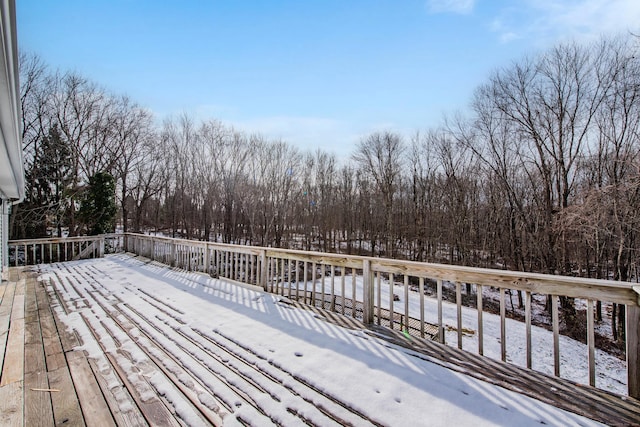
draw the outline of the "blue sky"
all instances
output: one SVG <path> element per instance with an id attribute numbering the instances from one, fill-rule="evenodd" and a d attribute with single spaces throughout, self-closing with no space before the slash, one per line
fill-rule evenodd
<path id="1" fill-rule="evenodd" d="M 164 0 L 18 0 L 17 4 L 19 45 L 22 50 L 40 55 L 53 69 L 75 70 L 116 94 L 125 94 L 155 113 L 158 120 L 185 112 L 200 119 L 215 118 L 239 129 L 287 141 L 303 149 L 323 148 L 339 155 L 349 155 L 362 137 L 381 129 L 397 131 L 408 138 L 412 133 L 439 125 L 443 114 L 465 109 L 475 89 L 494 70 L 565 39 L 589 40 L 604 34 L 640 29 L 640 0 L 245 0 L 172 1 Z"/>

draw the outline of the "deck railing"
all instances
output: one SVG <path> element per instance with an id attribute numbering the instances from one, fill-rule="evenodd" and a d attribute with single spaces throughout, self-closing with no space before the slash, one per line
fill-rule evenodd
<path id="1" fill-rule="evenodd" d="M 631 283 L 561 276 L 466 267 L 347 255 L 234 245 L 151 236 L 128 233 L 98 237 L 98 246 L 125 250 L 168 265 L 260 287 L 266 291 L 362 320 L 366 323 L 399 330 L 409 339 L 413 336 L 433 339 L 443 343 L 448 332 L 450 345 L 483 355 L 487 344 L 500 343 L 499 359 L 511 361 L 508 328 L 523 327 L 525 340 L 523 365 L 528 368 L 539 367 L 532 345 L 533 301 L 545 301 L 550 307 L 550 321 L 553 338 L 552 346 L 553 374 L 561 377 L 560 298 L 573 298 L 586 309 L 586 357 L 588 361 L 588 383 L 596 387 L 595 308 L 597 301 L 624 305 L 626 309 L 626 346 L 628 395 L 640 399 L 640 287 Z M 82 241 L 73 239 L 37 241 L 10 241 L 9 246 L 17 253 L 32 253 L 24 261 L 52 262 L 52 246 Z M 512 295 L 519 292 L 522 297 L 524 323 L 517 326 L 506 316 L 509 305 L 513 311 Z M 499 316 L 499 331 L 485 331 L 487 311 Z M 447 324 L 444 313 L 452 307 L 455 313 Z M 49 257 L 37 257 L 49 248 Z M 75 258 L 86 252 L 76 248 Z M 99 249 L 96 256 L 105 252 Z"/>
<path id="2" fill-rule="evenodd" d="M 19 266 L 68 261 L 82 259 L 102 257 L 106 253 L 114 252 L 123 249 L 124 235 L 120 234 L 107 234 L 109 235 L 37 239 L 13 240 L 8 241 L 8 266 Z"/>

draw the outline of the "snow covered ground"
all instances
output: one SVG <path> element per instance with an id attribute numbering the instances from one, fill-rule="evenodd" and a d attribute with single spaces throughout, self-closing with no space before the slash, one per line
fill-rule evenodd
<path id="1" fill-rule="evenodd" d="M 155 263 L 145 263 L 125 255 L 112 255 L 102 259 L 41 266 L 42 280 L 50 280 L 49 292 L 55 291 L 74 311 L 57 313 L 68 328 L 74 329 L 83 339 L 85 350 L 99 365 L 102 351 L 98 343 L 92 343 L 87 325 L 91 325 L 103 349 L 122 359 L 124 353 L 113 348 L 123 346 L 132 360 L 142 364 L 146 355 L 110 326 L 109 319 L 97 310 L 98 306 L 108 312 L 116 307 L 141 329 L 130 333 L 137 338 L 142 332 L 170 354 L 172 359 L 197 380 L 201 402 L 217 411 L 226 425 L 238 425 L 242 421 L 261 426 L 265 419 L 285 425 L 305 425 L 305 420 L 315 425 L 368 424 L 393 426 L 508 425 L 599 425 L 590 420 L 412 356 L 411 351 L 397 347 L 362 332 L 341 328 L 316 318 L 312 312 L 295 308 L 279 301 L 279 297 L 198 274 L 174 270 Z M 170 387 L 155 376 L 144 381 L 132 379 L 147 394 L 154 391 L 169 397 L 181 419 L 190 426 L 202 423 L 176 395 L 172 397 Z M 534 335 L 534 341 L 545 347 L 542 329 Z M 465 323 L 472 325 L 475 311 L 468 318 L 465 310 Z M 326 416 L 322 409 L 335 414 L 342 422 Z M 492 351 L 491 340 L 485 338 L 485 351 Z M 513 349 L 509 357 L 516 359 L 521 352 Z M 508 347 L 519 345 L 514 337 Z M 112 315 L 124 323 L 123 315 Z M 144 347 L 143 339 L 136 339 L 137 344 Z M 259 410 L 245 402 L 254 402 Z M 213 395 L 220 404 L 210 401 Z M 516 324 L 508 327 L 516 332 Z M 210 375 L 216 373 L 217 383 Z"/>

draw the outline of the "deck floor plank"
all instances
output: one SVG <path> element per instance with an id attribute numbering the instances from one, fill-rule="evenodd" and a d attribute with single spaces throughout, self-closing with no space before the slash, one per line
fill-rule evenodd
<path id="1" fill-rule="evenodd" d="M 24 306 L 25 298 L 25 283 L 24 279 L 20 279 L 17 283 L 15 289 L 9 322 L 9 330 L 4 357 L 4 361 L 2 369 L 2 375 L 0 379 L 0 387 L 23 379 L 24 367 L 25 314 Z"/>
<path id="2" fill-rule="evenodd" d="M 43 282 L 39 282 L 36 290 L 36 294 L 38 302 L 38 309 L 40 326 L 45 356 L 47 369 L 49 372 L 60 368 L 66 366 L 66 361 L 64 355 L 62 346 L 53 315 L 50 308 L 48 298 L 45 291 Z"/>
<path id="3" fill-rule="evenodd" d="M 4 298 L 4 295 L 8 287 L 9 289 L 11 281 L 10 283 L 8 280 L 2 280 L 0 283 L 0 305 Z"/>
<path id="4" fill-rule="evenodd" d="M 8 427 L 18 426 L 21 427 L 24 425 L 23 412 L 23 381 L 16 381 L 0 387 L 0 425 Z"/>
<path id="5" fill-rule="evenodd" d="M 24 322 L 24 318 L 18 318 L 11 321 L 11 325 L 8 336 L 2 373 L 0 380 L 0 387 L 23 379 L 24 369 L 24 331 L 25 327 Z"/>
<path id="6" fill-rule="evenodd" d="M 88 359 L 89 364 L 97 379 L 106 401 L 118 426 L 140 426 L 146 423 L 145 419 L 128 390 L 123 384 L 113 385 L 108 383 L 105 373 L 99 369 L 95 361 L 91 359 Z M 108 369 L 112 369 L 111 365 Z"/>
<path id="7" fill-rule="evenodd" d="M 60 391 L 51 393 L 51 401 L 55 426 L 85 426 L 84 419 L 74 385 L 68 368 L 66 365 L 57 369 L 48 372 L 49 387 Z"/>
<path id="8" fill-rule="evenodd" d="M 75 332 L 75 331 L 67 329 L 64 324 L 61 323 L 58 317 L 52 310 L 53 317 L 55 321 L 56 329 L 58 336 L 60 342 L 62 347 L 63 353 L 66 353 L 72 351 L 81 344 Z M 50 303 L 52 308 L 57 307 L 55 306 L 62 307 L 64 310 L 64 305 L 60 302 L 58 294 L 54 290 L 50 296 Z"/>
<path id="9" fill-rule="evenodd" d="M 150 425 L 156 426 L 179 427 L 180 425 L 171 413 L 163 403 L 157 396 L 148 399 L 141 396 L 137 387 L 132 382 L 117 362 L 114 357 L 107 353 L 106 355 L 118 374 L 121 380 L 132 393 L 131 394 L 137 405 L 140 409 L 144 417 Z"/>
<path id="10" fill-rule="evenodd" d="M 47 372 L 43 370 L 44 371 L 25 373 L 24 379 L 24 425 L 28 426 L 49 425 L 53 423 L 53 411 L 51 401 L 51 393 L 60 393 L 50 391 Z"/>
<path id="11" fill-rule="evenodd" d="M 116 425 L 108 405 L 105 400 L 101 390 L 84 354 L 80 351 L 71 351 L 66 354 L 70 372 L 83 415 L 87 425 L 101 427 L 107 427 Z"/>
<path id="12" fill-rule="evenodd" d="M 42 334 L 39 320 L 39 312 L 36 297 L 36 281 L 34 275 L 26 277 L 25 308 L 25 339 L 24 362 L 24 420 L 26 426 L 47 425 L 48 422 L 53 423 L 53 412 L 51 404 L 51 398 L 49 388 Z"/>
<path id="13" fill-rule="evenodd" d="M 11 312 L 11 321 L 18 319 L 24 319 L 25 315 L 25 281 L 22 277 L 16 284 L 15 290 L 13 298 L 14 299 Z"/>
<path id="14" fill-rule="evenodd" d="M 3 285 L 5 288 L 2 301 L 0 303 L 0 376 L 4 365 L 5 353 L 9 334 L 10 322 L 10 318 L 13 302 L 13 298 L 16 282 L 10 282 L 6 285 Z"/>

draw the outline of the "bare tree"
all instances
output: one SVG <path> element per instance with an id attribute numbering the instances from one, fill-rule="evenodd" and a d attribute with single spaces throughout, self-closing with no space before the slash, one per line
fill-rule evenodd
<path id="1" fill-rule="evenodd" d="M 366 176 L 373 180 L 376 190 L 381 196 L 384 213 L 384 231 L 386 251 L 394 257 L 396 246 L 393 212 L 394 197 L 400 184 L 405 147 L 401 137 L 397 134 L 387 131 L 373 133 L 359 143 L 352 157 Z"/>

